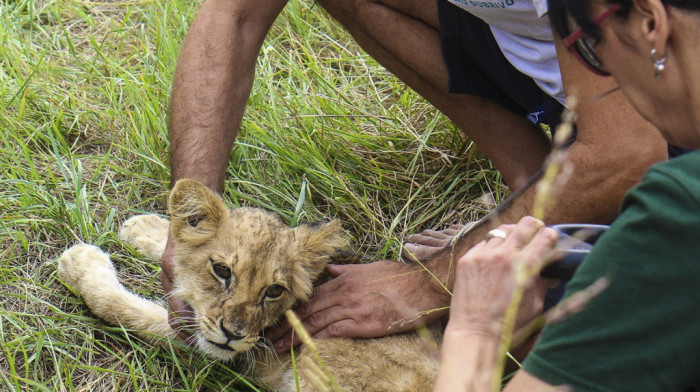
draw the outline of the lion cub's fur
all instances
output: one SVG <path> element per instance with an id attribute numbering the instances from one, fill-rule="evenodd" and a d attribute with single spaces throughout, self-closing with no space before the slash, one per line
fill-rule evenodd
<path id="1" fill-rule="evenodd" d="M 272 350 L 261 343 L 260 332 L 277 323 L 286 311 L 299 302 L 308 300 L 312 292 L 312 284 L 335 254 L 346 245 L 339 223 L 309 224 L 291 228 L 283 224 L 275 214 L 252 208 L 228 209 L 219 197 L 197 182 L 184 179 L 176 184 L 168 201 L 171 217 L 170 229 L 176 249 L 174 293 L 195 310 L 196 346 L 206 355 L 229 362 L 244 352 L 255 353 L 258 360 L 253 373 L 275 390 L 296 391 L 290 355 L 259 355 Z M 413 333 L 374 339 L 330 339 L 317 342 L 318 350 L 324 364 L 342 389 L 348 391 L 430 391 L 438 368 L 435 349 Z M 59 277 L 79 293 L 97 316 L 114 325 L 122 325 L 146 337 L 173 338 L 175 334 L 168 325 L 166 308 L 128 292 L 118 281 L 114 268 L 107 255 L 91 245 L 77 245 L 66 251 L 59 261 Z M 162 255 L 167 238 L 167 221 L 154 216 L 137 216 L 124 223 L 120 237 L 148 255 L 158 259 Z M 318 382 L 326 377 L 312 361 L 313 354 L 302 348 L 296 355 L 301 391 L 320 390 Z"/>

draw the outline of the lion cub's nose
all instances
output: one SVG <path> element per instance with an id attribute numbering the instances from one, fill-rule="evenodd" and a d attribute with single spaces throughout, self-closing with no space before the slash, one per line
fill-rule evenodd
<path id="1" fill-rule="evenodd" d="M 244 338 L 245 336 L 240 333 L 240 331 L 233 332 L 226 328 L 223 323 L 222 319 L 220 326 L 220 328 L 223 332 L 228 340 L 228 341 L 235 340 L 239 340 Z"/>

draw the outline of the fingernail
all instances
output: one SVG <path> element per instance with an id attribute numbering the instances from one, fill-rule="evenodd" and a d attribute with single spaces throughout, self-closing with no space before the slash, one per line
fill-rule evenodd
<path id="1" fill-rule="evenodd" d="M 544 227 L 539 230 L 544 233 L 545 232 L 549 235 L 554 237 L 554 238 L 558 237 L 558 232 L 554 229 L 550 227 Z"/>

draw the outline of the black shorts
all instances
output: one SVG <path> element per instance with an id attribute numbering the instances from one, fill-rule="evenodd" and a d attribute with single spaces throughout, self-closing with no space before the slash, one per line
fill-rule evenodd
<path id="1" fill-rule="evenodd" d="M 560 120 L 563 105 L 540 89 L 533 80 L 513 67 L 503 54 L 494 37 L 488 24 L 464 10 L 444 0 L 438 0 L 438 12 L 440 27 L 442 52 L 449 76 L 448 92 L 474 95 L 487 98 L 498 103 L 508 110 L 525 117 L 535 124 L 542 122 L 554 127 Z"/>

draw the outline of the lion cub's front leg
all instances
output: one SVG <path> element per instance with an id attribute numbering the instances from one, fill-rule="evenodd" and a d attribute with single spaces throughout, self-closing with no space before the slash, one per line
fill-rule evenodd
<path id="1" fill-rule="evenodd" d="M 168 323 L 168 316 L 165 308 L 153 302 L 138 296 L 126 290 L 118 280 L 115 269 L 108 256 L 98 248 L 91 245 L 82 244 L 76 245 L 65 251 L 58 261 L 58 271 L 60 279 L 71 287 L 81 295 L 90 309 L 95 315 L 113 325 L 120 326 L 133 330 L 143 337 L 150 340 L 161 337 L 173 337 L 174 333 Z"/>

